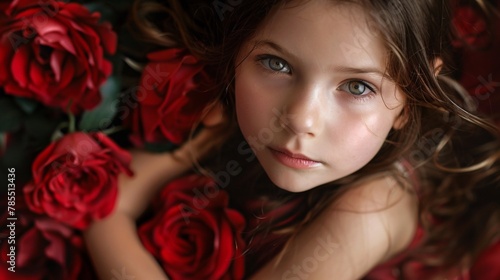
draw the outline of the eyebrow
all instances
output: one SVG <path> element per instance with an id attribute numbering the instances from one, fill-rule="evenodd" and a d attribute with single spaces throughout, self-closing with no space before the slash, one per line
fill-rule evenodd
<path id="1" fill-rule="evenodd" d="M 337 67 L 333 67 L 334 71 L 343 72 L 343 73 L 360 74 L 374 74 L 390 80 L 391 81 L 393 81 L 392 77 L 391 77 L 386 73 L 388 72 L 382 72 L 376 68 L 370 67 L 362 68 L 348 67 L 344 66 L 341 66 Z"/>
<path id="2" fill-rule="evenodd" d="M 338 72 L 354 74 L 374 74 L 390 80 L 390 81 L 394 81 L 387 73 L 386 71 L 383 72 L 378 69 L 374 67 L 364 67 L 360 68 L 344 66 L 338 66 L 331 68 L 335 71 Z M 288 57 L 297 58 L 297 56 L 286 50 L 279 45 L 271 41 L 267 40 L 259 40 L 254 42 L 254 46 L 252 51 L 263 46 L 270 47 L 276 51 L 281 53 Z"/>
<path id="3" fill-rule="evenodd" d="M 276 51 L 281 53 L 289 57 L 297 58 L 297 56 L 286 50 L 279 45 L 271 41 L 267 40 L 257 40 L 259 41 L 255 41 L 254 46 L 252 50 L 259 48 L 263 46 L 267 46 L 275 50 Z"/>

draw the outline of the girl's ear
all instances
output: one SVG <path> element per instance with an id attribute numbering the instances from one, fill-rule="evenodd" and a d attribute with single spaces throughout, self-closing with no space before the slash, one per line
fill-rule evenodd
<path id="1" fill-rule="evenodd" d="M 434 75 L 437 76 L 438 76 L 443 66 L 443 60 L 439 57 L 438 57 L 434 59 L 433 68 L 434 66 Z"/>
<path id="2" fill-rule="evenodd" d="M 396 118 L 393 124 L 393 129 L 398 130 L 404 127 L 407 123 L 409 119 L 409 110 L 408 105 L 405 105 L 403 109 L 399 115 Z M 439 57 L 438 57 L 434 59 L 433 67 L 434 69 L 434 76 L 438 76 L 443 66 L 443 60 Z"/>
<path id="3" fill-rule="evenodd" d="M 409 110 L 408 105 L 404 105 L 404 108 L 396 118 L 393 124 L 393 129 L 398 130 L 404 127 L 407 123 L 409 118 L 409 114 L 408 112 Z"/>

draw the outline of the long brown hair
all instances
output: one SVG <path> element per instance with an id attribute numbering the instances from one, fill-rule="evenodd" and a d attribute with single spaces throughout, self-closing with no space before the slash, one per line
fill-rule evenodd
<path id="1" fill-rule="evenodd" d="M 393 163 L 397 161 L 407 161 L 419 179 L 420 219 L 426 233 L 424 241 L 413 256 L 422 258 L 427 264 L 445 269 L 470 264 L 484 248 L 500 237 L 500 138 L 494 126 L 475 112 L 474 103 L 461 86 L 450 77 L 453 72 L 449 58 L 451 34 L 449 0 L 439 0 L 399 1 L 395 0 L 332 0 L 360 5 L 367 11 L 371 27 L 374 23 L 386 45 L 389 57 L 386 71 L 406 95 L 407 103 L 403 112 L 409 119 L 402 129 L 391 131 L 384 145 L 370 163 L 355 173 L 335 182 L 317 187 L 303 194 L 280 194 L 283 202 L 299 195 L 309 202 L 303 219 L 292 226 L 292 230 L 307 223 L 340 195 L 342 187 L 380 172 L 395 172 Z M 145 38 L 162 47 L 182 46 L 188 49 L 209 66 L 220 93 L 219 100 L 226 104 L 226 111 L 234 122 L 233 89 L 232 83 L 236 64 L 236 57 L 243 43 L 251 37 L 265 18 L 270 15 L 277 6 L 296 1 L 277 0 L 203 1 L 181 1 L 169 0 L 161 3 L 152 1 L 138 1 L 135 8 L 134 21 L 136 28 L 146 34 Z M 228 144 L 230 150 L 223 153 L 236 154 L 234 147 Z M 271 222 L 264 230 L 272 231 L 274 226 Z"/>

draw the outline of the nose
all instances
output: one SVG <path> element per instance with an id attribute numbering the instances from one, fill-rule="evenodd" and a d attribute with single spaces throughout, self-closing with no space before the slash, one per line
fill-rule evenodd
<path id="1" fill-rule="evenodd" d="M 282 113 L 280 117 L 280 120 L 284 127 L 292 133 L 297 135 L 308 136 L 315 136 L 319 133 L 324 121 L 323 117 L 326 112 L 322 100 L 323 89 L 317 86 L 311 86 L 307 87 L 303 87 L 298 89 L 289 95 L 282 109 Z"/>

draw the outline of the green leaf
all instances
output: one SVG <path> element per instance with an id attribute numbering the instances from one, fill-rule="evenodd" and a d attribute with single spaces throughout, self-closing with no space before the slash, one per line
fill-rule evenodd
<path id="1" fill-rule="evenodd" d="M 106 82 L 100 88 L 102 97 L 102 101 L 97 107 L 92 110 L 84 112 L 78 126 L 80 130 L 87 131 L 100 131 L 105 129 L 112 123 L 113 119 L 117 112 L 118 98 L 119 97 L 121 81 L 117 76 L 110 76 Z"/>
<path id="2" fill-rule="evenodd" d="M 57 128 L 61 120 L 55 120 L 47 117 L 43 111 L 37 110 L 34 114 L 27 116 L 25 120 L 24 125 L 23 137 L 26 137 L 26 144 L 29 145 L 25 148 L 31 151 L 39 151 L 43 149 L 51 142 L 51 138 L 54 132 Z"/>
<path id="3" fill-rule="evenodd" d="M 22 111 L 12 98 L 8 97 L 2 97 L 0 100 L 0 131 L 13 131 L 19 129 L 22 123 L 24 118 L 24 114 Z"/>
<path id="4" fill-rule="evenodd" d="M 113 0 L 109 1 L 87 1 L 91 3 L 88 3 L 83 4 L 89 11 L 94 12 L 99 12 L 101 15 L 101 22 L 105 21 L 110 22 L 114 26 L 125 18 L 127 18 L 127 14 L 131 11 L 131 8 L 135 0 L 121 0 L 119 1 Z"/>
<path id="5" fill-rule="evenodd" d="M 14 100 L 18 105 L 25 113 L 30 114 L 34 112 L 34 111 L 37 107 L 39 103 L 36 101 L 32 99 L 25 98 L 19 97 L 14 97 Z"/>
<path id="6" fill-rule="evenodd" d="M 119 16 L 115 11 L 113 7 L 107 3 L 101 3 L 93 2 L 95 3 L 90 3 L 83 5 L 91 12 L 99 12 L 101 15 L 100 22 L 108 22 L 112 24 L 113 25 L 115 25 L 119 18 Z"/>

